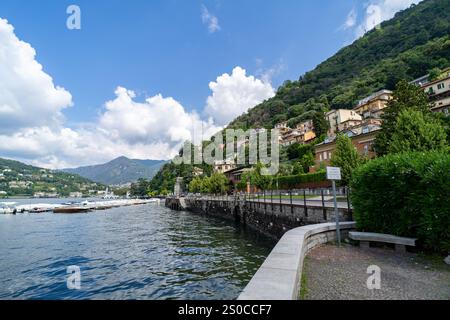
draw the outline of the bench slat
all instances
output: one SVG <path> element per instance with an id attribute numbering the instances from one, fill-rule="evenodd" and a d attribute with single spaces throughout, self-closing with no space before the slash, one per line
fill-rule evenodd
<path id="1" fill-rule="evenodd" d="M 376 233 L 360 232 L 349 232 L 349 238 L 353 240 L 364 241 L 382 242 L 409 246 L 415 246 L 415 243 L 417 239 L 401 237 L 396 236 L 392 235 Z"/>

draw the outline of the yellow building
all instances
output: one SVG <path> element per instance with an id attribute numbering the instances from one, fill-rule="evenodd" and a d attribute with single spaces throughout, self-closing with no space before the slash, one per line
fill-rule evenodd
<path id="1" fill-rule="evenodd" d="M 313 120 L 310 120 L 299 123 L 296 127 L 296 130 L 300 131 L 301 133 L 305 133 L 310 131 L 314 131 L 314 127 Z"/>
<path id="2" fill-rule="evenodd" d="M 362 116 L 353 110 L 340 109 L 330 111 L 325 114 L 326 120 L 328 121 L 330 128 L 328 131 L 328 137 L 333 137 L 339 132 L 350 127 L 352 125 L 356 125 L 362 122 Z"/>
<path id="3" fill-rule="evenodd" d="M 427 94 L 428 93 L 430 97 L 430 101 L 432 102 L 433 106 L 431 110 L 434 112 L 442 112 L 449 116 L 450 114 L 450 68 L 443 71 L 443 74 L 438 78 L 440 79 L 422 85 L 422 89 L 423 88 Z"/>
<path id="4" fill-rule="evenodd" d="M 392 96 L 393 92 L 389 90 L 382 90 L 375 93 L 364 99 L 360 100 L 357 106 L 353 110 L 360 115 L 364 119 L 381 119 L 381 115 L 383 114 L 383 110 L 388 106 L 388 102 L 394 97 Z"/>

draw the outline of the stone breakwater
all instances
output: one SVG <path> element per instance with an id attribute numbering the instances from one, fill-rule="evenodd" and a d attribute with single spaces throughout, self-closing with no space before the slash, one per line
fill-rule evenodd
<path id="1" fill-rule="evenodd" d="M 142 205 L 152 203 L 160 204 L 160 199 L 154 199 L 144 200 L 138 199 L 119 199 L 115 200 L 106 200 L 88 201 L 68 203 L 40 203 L 17 205 L 13 202 L 6 203 L 8 205 L 2 214 L 38 213 L 65 211 L 73 210 L 74 211 L 85 212 L 99 210 L 105 210 L 120 207 Z"/>

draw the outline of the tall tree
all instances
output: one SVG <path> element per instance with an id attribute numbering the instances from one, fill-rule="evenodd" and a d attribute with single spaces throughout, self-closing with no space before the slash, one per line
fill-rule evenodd
<path id="1" fill-rule="evenodd" d="M 189 191 L 192 193 L 201 193 L 202 191 L 202 179 L 198 177 L 196 177 L 190 182 L 189 187 Z"/>
<path id="2" fill-rule="evenodd" d="M 327 134 L 329 128 L 329 124 L 325 117 L 325 113 L 322 111 L 319 111 L 315 112 L 312 118 L 315 132 L 317 137 L 320 137 Z"/>
<path id="3" fill-rule="evenodd" d="M 448 147 L 447 144 L 446 133 L 444 127 L 437 120 L 432 117 L 426 117 L 421 111 L 413 110 L 402 110 L 398 116 L 389 146 L 389 153 L 399 153 L 409 151 L 431 151 L 444 150 Z"/>
<path id="4" fill-rule="evenodd" d="M 395 130 L 398 115 L 404 110 L 415 110 L 420 111 L 426 114 L 430 113 L 430 104 L 428 96 L 421 88 L 402 80 L 397 85 L 394 91 L 392 100 L 388 104 L 382 117 L 383 122 L 381 131 L 377 137 L 374 147 L 378 155 L 384 155 L 388 153 L 392 139 L 392 135 Z"/>
<path id="5" fill-rule="evenodd" d="M 255 186 L 259 189 L 264 190 L 270 189 L 272 185 L 273 180 L 271 176 L 267 176 L 262 174 L 262 170 L 265 166 L 261 163 L 258 163 L 253 171 L 253 173 L 251 177 L 251 180 L 254 186 Z"/>
<path id="6" fill-rule="evenodd" d="M 331 163 L 333 166 L 341 168 L 342 176 L 341 185 L 347 186 L 351 180 L 353 171 L 355 169 L 361 164 L 362 160 L 353 144 L 351 140 L 348 136 L 344 135 L 338 135 L 336 143 L 336 149 L 332 156 Z"/>
<path id="7" fill-rule="evenodd" d="M 222 194 L 226 192 L 227 192 L 228 182 L 228 180 L 224 174 L 216 173 L 214 173 L 209 179 L 209 185 L 210 193 L 218 194 Z"/>

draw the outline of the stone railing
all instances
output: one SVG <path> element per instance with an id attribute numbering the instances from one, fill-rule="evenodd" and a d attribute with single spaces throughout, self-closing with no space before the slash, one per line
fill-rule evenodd
<path id="1" fill-rule="evenodd" d="M 324 224 L 309 225 L 290 230 L 282 237 L 268 257 L 241 294 L 237 300 L 295 300 L 299 298 L 304 257 L 308 254 L 308 252 L 318 245 L 336 240 L 336 223 L 322 223 Z M 342 239 L 346 236 L 350 230 L 355 228 L 356 224 L 353 222 L 341 222 L 340 226 Z"/>

